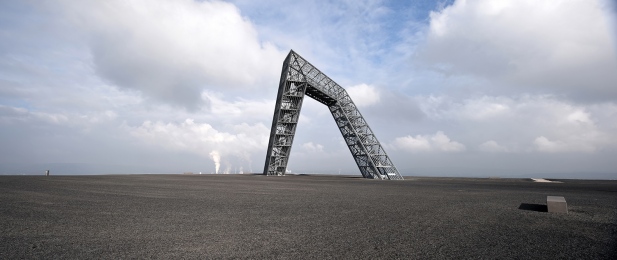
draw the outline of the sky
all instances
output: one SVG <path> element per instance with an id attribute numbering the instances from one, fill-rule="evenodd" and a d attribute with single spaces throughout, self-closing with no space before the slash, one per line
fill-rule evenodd
<path id="1" fill-rule="evenodd" d="M 617 6 L 610 0 L 466 0 L 442 1 L 332 0 L 296 1 L 271 0 L 199 1 L 188 0 L 20 1 L 0 0 L 0 174 L 42 174 L 48 169 L 54 174 L 211 173 L 234 173 L 262 172 L 283 60 L 291 48 L 347 90 L 399 171 L 408 176 L 501 177 L 537 177 L 617 180 Z M 326 106 L 306 97 L 287 169 L 293 173 L 308 174 L 316 173 L 361 175 Z"/>

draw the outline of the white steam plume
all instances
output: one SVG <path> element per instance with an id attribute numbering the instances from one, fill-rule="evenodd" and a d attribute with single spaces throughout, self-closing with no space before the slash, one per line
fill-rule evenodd
<path id="1" fill-rule="evenodd" d="M 209 154 L 211 157 L 215 165 L 215 173 L 218 174 L 220 166 L 220 153 L 219 155 L 218 151 L 214 150 Z"/>
<path id="2" fill-rule="evenodd" d="M 231 173 L 232 165 L 227 161 L 225 161 L 226 167 L 224 171 L 224 174 L 229 174 Z"/>

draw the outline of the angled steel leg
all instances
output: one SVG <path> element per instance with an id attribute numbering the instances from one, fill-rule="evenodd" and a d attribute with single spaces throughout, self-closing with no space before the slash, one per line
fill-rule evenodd
<path id="1" fill-rule="evenodd" d="M 284 175 L 286 170 L 290 152 L 294 137 L 305 93 L 307 87 L 307 83 L 293 80 L 296 73 L 289 65 L 290 62 L 295 62 L 289 55 L 284 63 L 273 120 L 270 137 L 264 172 L 265 175 Z"/>

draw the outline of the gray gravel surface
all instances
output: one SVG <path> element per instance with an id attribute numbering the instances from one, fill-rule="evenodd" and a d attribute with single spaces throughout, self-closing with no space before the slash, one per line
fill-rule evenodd
<path id="1" fill-rule="evenodd" d="M 92 176 L 0 176 L 0 259 L 115 258 L 187 258 L 330 259 L 381 259 L 386 258 L 423 259 L 555 259 L 617 259 L 617 181 L 562 180 L 563 183 L 536 183 L 523 179 L 417 178 L 409 177 L 404 181 L 377 181 L 348 176 L 298 176 L 268 177 L 260 175 L 102 175 Z M 549 195 L 564 196 L 568 202 L 569 214 L 546 213 L 546 199 Z"/>

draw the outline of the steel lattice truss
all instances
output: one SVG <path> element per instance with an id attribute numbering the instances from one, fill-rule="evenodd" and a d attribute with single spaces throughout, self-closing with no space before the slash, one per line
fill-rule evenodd
<path id="1" fill-rule="evenodd" d="M 305 95 L 327 105 L 364 178 L 399 180 L 403 179 L 346 91 L 340 86 L 292 50 L 291 50 L 284 62 L 280 81 L 278 94 L 273 119 L 264 171 L 264 175 L 285 175 L 288 161 L 304 97 Z"/>

